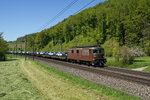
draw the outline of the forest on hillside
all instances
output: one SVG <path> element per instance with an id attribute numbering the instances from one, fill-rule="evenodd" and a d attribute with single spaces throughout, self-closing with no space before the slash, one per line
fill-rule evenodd
<path id="1" fill-rule="evenodd" d="M 67 51 L 67 49 L 73 47 L 73 46 L 86 45 L 94 45 L 98 44 L 102 45 L 105 49 L 107 54 L 108 53 L 112 51 L 112 49 L 115 50 L 125 46 L 129 48 L 134 47 L 140 48 L 141 49 L 148 55 L 150 55 L 150 0 L 106 0 L 105 2 L 97 4 L 97 5 L 92 8 L 89 8 L 75 15 L 73 15 L 64 20 L 56 25 L 47 29 L 42 30 L 41 32 L 30 34 L 27 36 L 28 40 L 28 50 L 32 50 L 33 41 L 34 39 L 35 44 L 35 48 L 37 52 L 39 46 L 41 52 L 42 51 L 60 51 L 61 45 L 62 43 L 62 49 L 63 51 Z M 17 41 L 21 41 L 25 39 L 26 37 L 25 35 L 24 37 L 18 38 Z M 111 56 L 114 54 L 110 53 L 106 55 Z M 110 51 L 106 50 L 111 49 Z"/>

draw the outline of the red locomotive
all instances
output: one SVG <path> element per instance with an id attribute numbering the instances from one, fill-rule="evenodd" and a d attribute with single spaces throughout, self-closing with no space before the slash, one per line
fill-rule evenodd
<path id="1" fill-rule="evenodd" d="M 68 50 L 68 58 L 67 56 L 68 61 L 82 63 L 86 63 L 90 65 L 99 66 L 104 66 L 105 62 L 106 64 L 106 59 L 104 57 L 104 48 L 100 47 L 102 46 L 94 45 L 96 46 L 84 46 L 74 47 Z"/>

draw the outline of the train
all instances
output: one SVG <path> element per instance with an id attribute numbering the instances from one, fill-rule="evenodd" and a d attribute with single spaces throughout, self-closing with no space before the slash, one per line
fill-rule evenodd
<path id="1" fill-rule="evenodd" d="M 16 52 L 10 51 L 9 54 L 27 55 L 30 55 L 34 56 L 43 57 L 51 58 L 55 59 L 62 60 L 75 63 L 84 64 L 95 66 L 98 66 L 103 67 L 104 65 L 107 61 L 105 57 L 104 56 L 104 48 L 98 45 L 94 45 L 90 46 L 78 46 L 70 48 L 67 52 L 41 52 L 25 51 L 14 51 Z"/>

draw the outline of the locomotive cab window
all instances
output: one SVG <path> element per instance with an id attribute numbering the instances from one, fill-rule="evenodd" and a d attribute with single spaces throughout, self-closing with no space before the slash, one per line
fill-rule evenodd
<path id="1" fill-rule="evenodd" d="M 74 50 L 70 51 L 73 53 L 74 53 Z"/>
<path id="2" fill-rule="evenodd" d="M 79 53 L 79 50 L 77 50 L 76 53 Z"/>
<path id="3" fill-rule="evenodd" d="M 91 54 L 91 50 L 89 50 L 89 54 Z"/>
<path id="4" fill-rule="evenodd" d="M 98 54 L 99 52 L 99 50 L 93 50 L 93 54 Z"/>
<path id="5" fill-rule="evenodd" d="M 102 49 L 98 49 L 100 50 L 93 50 L 93 54 L 104 54 L 104 50 Z"/>

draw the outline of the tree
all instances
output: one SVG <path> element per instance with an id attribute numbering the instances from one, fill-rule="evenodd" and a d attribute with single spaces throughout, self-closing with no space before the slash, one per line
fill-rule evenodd
<path id="1" fill-rule="evenodd" d="M 3 38 L 2 35 L 4 33 L 0 33 L 0 60 L 6 60 L 6 56 L 8 48 L 7 43 Z"/>

